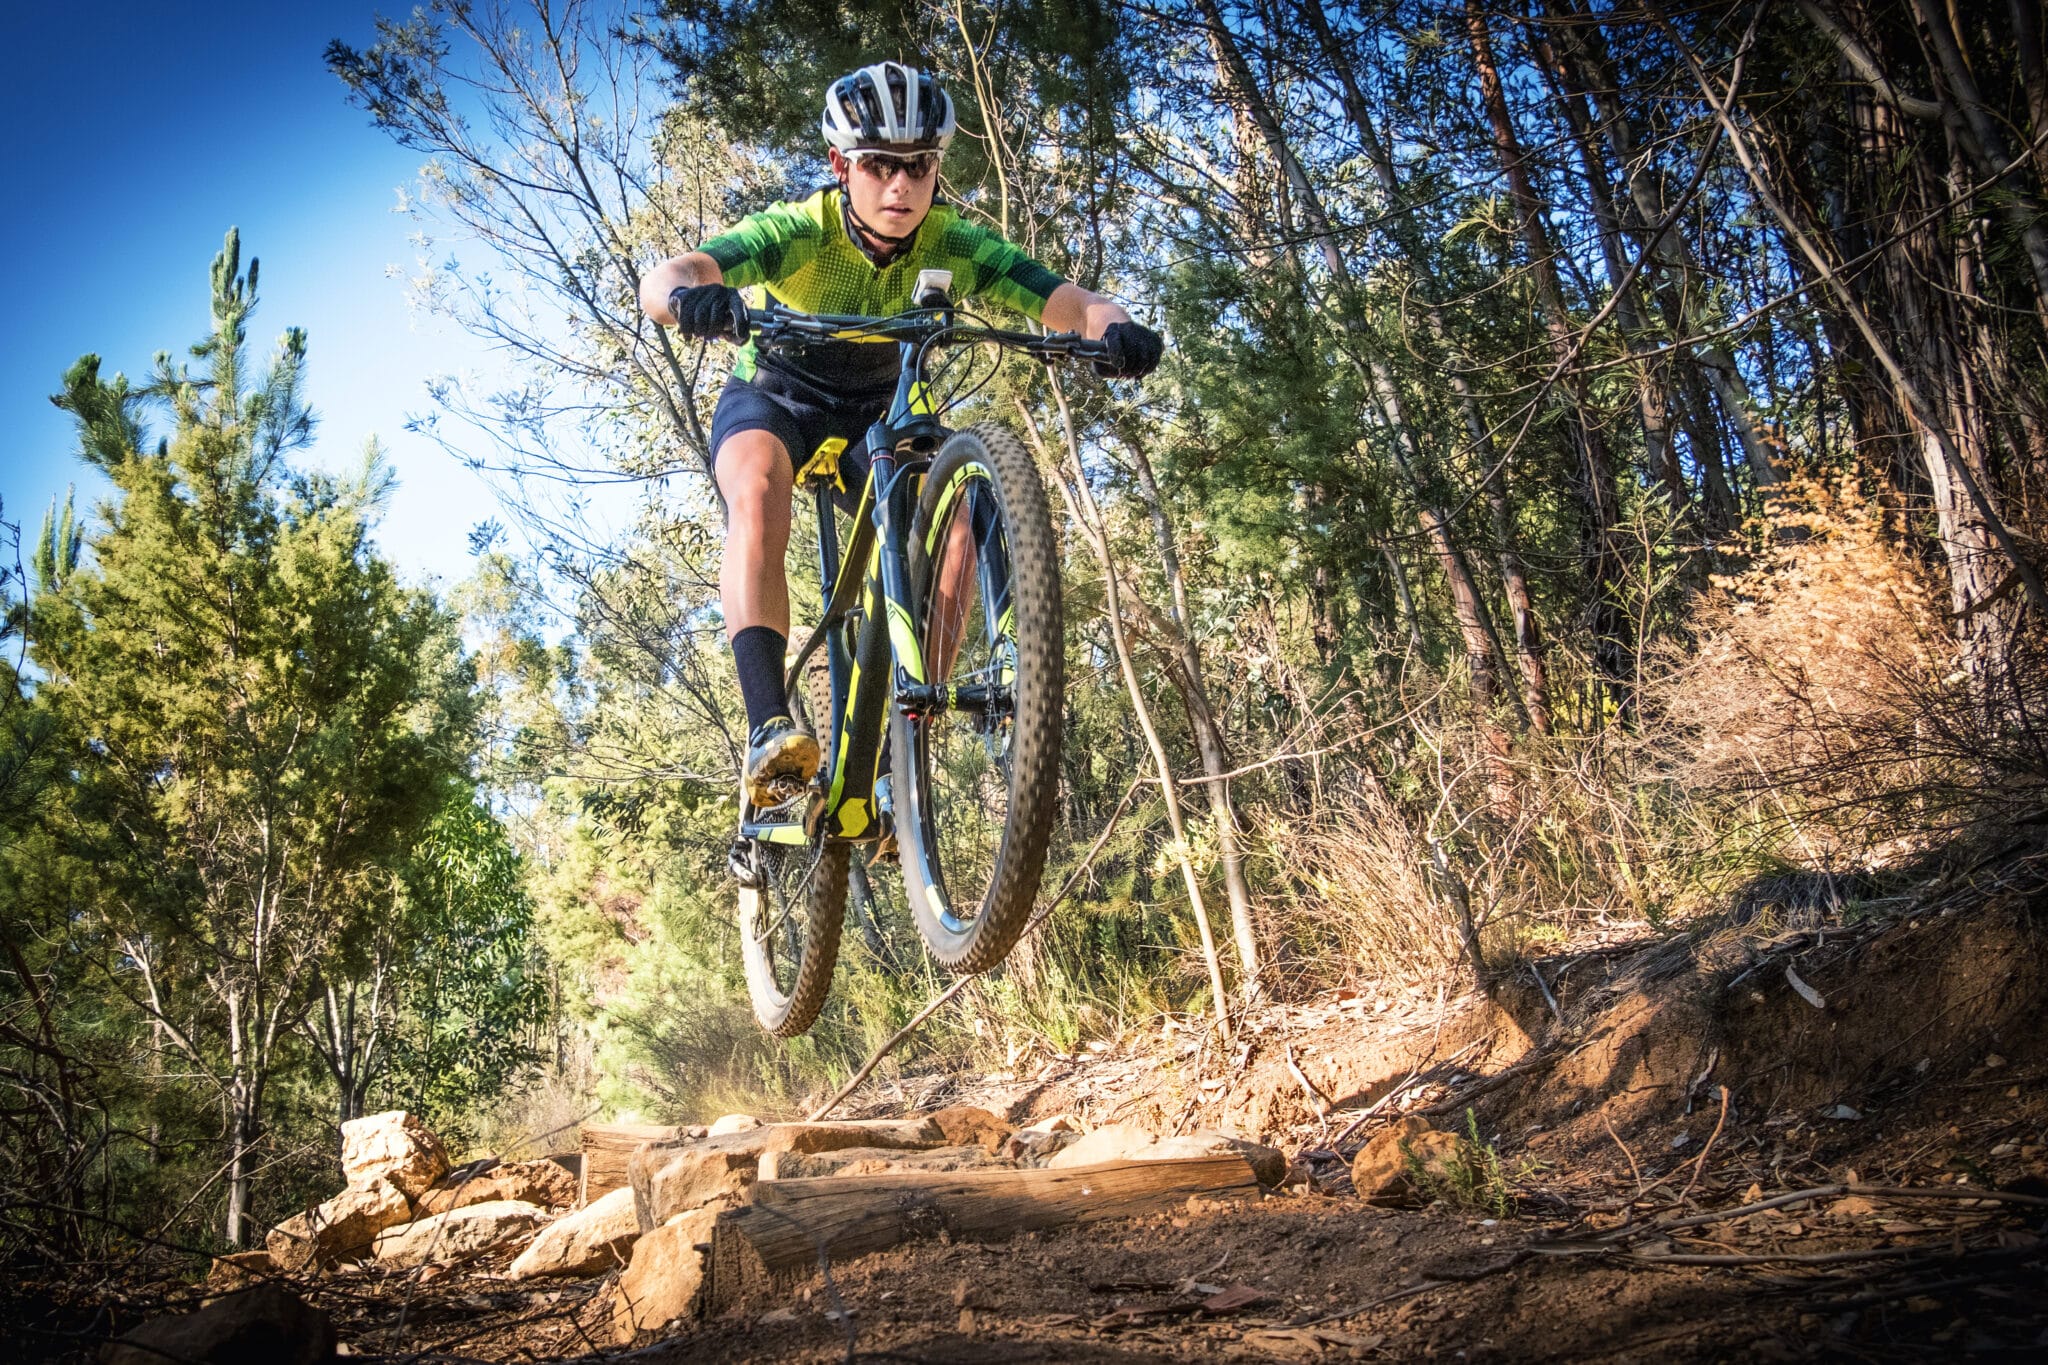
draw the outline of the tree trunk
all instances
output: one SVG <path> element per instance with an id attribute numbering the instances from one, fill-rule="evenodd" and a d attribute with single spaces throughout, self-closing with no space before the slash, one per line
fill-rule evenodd
<path id="1" fill-rule="evenodd" d="M 1261 955 L 1240 841 L 1241 832 L 1227 774 L 1232 768 L 1228 741 L 1210 703 L 1201 653 L 1194 639 L 1178 547 L 1144 442 L 1127 432 L 1123 440 L 1151 519 L 1171 597 L 1169 656 L 1174 660 L 1173 673 L 1201 759 L 1206 780 L 1204 787 L 1216 831 L 1234 938 L 1247 992 L 1257 992 Z"/>
<path id="2" fill-rule="evenodd" d="M 1613 461 L 1582 376 L 1574 372 L 1575 347 L 1568 310 L 1545 223 L 1547 207 L 1536 193 L 1506 100 L 1484 17 L 1474 0 L 1466 0 L 1467 33 L 1495 146 L 1520 223 L 1520 231 L 1529 252 L 1547 336 L 1560 369 L 1559 382 L 1568 399 L 1568 427 L 1580 460 L 1581 544 L 1587 571 L 1585 618 L 1592 638 L 1596 672 L 1617 714 L 1626 718 L 1633 709 L 1634 658 L 1631 622 L 1620 601 L 1625 585 L 1624 552 L 1620 530 L 1619 486 Z"/>

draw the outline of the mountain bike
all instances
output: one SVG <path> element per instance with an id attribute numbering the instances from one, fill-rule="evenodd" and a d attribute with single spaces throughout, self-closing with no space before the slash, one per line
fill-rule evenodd
<path id="1" fill-rule="evenodd" d="M 904 899 L 932 957 L 955 972 L 978 973 L 1001 961 L 1027 926 L 1052 832 L 1062 737 L 1063 683 L 1062 609 L 1057 550 L 1045 491 L 1023 442 L 999 426 L 950 431 L 940 419 L 978 388 L 974 358 L 985 345 L 1015 350 L 1045 362 L 1106 358 L 1100 341 L 996 328 L 951 304 L 947 271 L 921 273 L 912 310 L 890 318 L 802 314 L 773 303 L 735 318 L 735 340 L 750 333 L 763 351 L 835 339 L 899 345 L 902 367 L 891 403 L 867 433 L 864 478 L 836 438 L 810 454 L 796 481 L 816 501 L 822 615 L 789 665 L 787 687 L 796 721 L 818 737 L 824 759 L 813 783 L 791 783 L 758 809 L 744 791 L 729 866 L 739 885 L 740 935 L 748 989 L 759 1024 L 775 1036 L 797 1036 L 813 1024 L 827 997 L 853 880 L 868 888 L 856 853 L 896 845 Z M 852 505 L 843 547 L 835 509 Z"/>

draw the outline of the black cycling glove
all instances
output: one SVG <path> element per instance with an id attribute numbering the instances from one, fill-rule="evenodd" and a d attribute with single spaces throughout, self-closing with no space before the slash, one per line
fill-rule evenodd
<path id="1" fill-rule="evenodd" d="M 1098 374 L 1113 378 L 1141 378 L 1151 373 L 1158 365 L 1163 355 L 1163 341 L 1159 334 L 1137 322 L 1115 322 L 1106 328 L 1101 338 L 1108 351 L 1108 359 L 1094 361 L 1094 368 Z"/>
<path id="2" fill-rule="evenodd" d="M 678 287 L 669 294 L 668 304 L 678 330 L 686 335 L 708 339 L 728 339 L 746 341 L 748 332 L 744 299 L 738 290 L 723 283 Z"/>

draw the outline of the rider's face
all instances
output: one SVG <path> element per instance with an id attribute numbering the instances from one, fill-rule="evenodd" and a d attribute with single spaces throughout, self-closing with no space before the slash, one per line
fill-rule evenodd
<path id="1" fill-rule="evenodd" d="M 847 188 L 855 216 L 881 233 L 898 238 L 912 234 L 929 212 L 937 186 L 936 158 L 930 154 L 894 156 L 856 154 L 852 159 L 836 149 L 830 149 L 829 158 L 834 173 Z M 927 169 L 921 177 L 910 172 L 917 169 Z"/>

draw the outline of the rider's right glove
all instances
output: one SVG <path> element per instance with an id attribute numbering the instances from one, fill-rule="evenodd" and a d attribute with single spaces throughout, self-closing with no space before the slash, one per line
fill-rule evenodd
<path id="1" fill-rule="evenodd" d="M 1101 339 L 1109 352 L 1108 359 L 1094 361 L 1094 369 L 1100 375 L 1113 378 L 1141 378 L 1151 373 L 1158 365 L 1163 355 L 1163 341 L 1159 334 L 1137 322 L 1115 322 L 1106 327 Z"/>
<path id="2" fill-rule="evenodd" d="M 745 342 L 748 332 L 744 299 L 738 290 L 725 284 L 705 284 L 677 288 L 669 294 L 668 305 L 678 330 L 686 335 L 708 339 L 734 339 Z"/>

